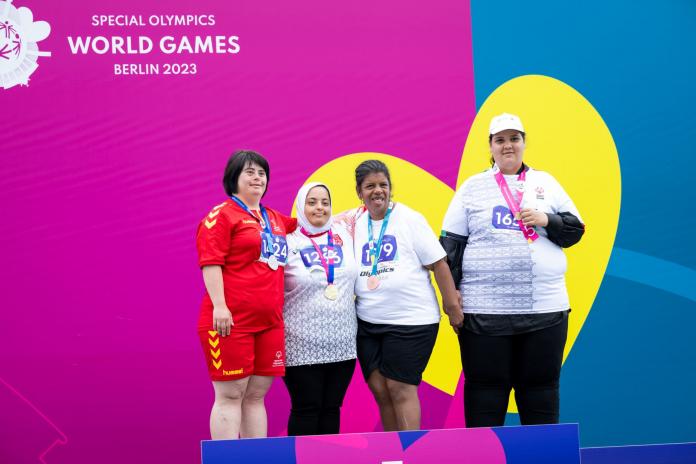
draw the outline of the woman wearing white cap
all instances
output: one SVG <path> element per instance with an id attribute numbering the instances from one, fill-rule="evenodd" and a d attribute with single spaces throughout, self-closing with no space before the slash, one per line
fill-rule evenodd
<path id="1" fill-rule="evenodd" d="M 513 387 L 522 425 L 559 422 L 559 382 L 562 359 L 567 333 L 570 305 L 565 285 L 566 258 L 561 248 L 577 243 L 585 231 L 576 207 L 561 186 L 550 174 L 532 169 L 523 163 L 526 134 L 518 116 L 504 113 L 491 119 L 489 135 L 492 168 L 467 179 L 457 191 L 444 218 L 441 241 L 448 254 L 449 265 L 463 298 L 464 326 L 458 333 L 465 381 L 464 400 L 467 427 L 500 426 L 504 424 L 510 391 Z"/>
<path id="2" fill-rule="evenodd" d="M 358 271 L 353 255 L 353 240 L 345 229 L 332 222 L 330 192 L 325 184 L 313 182 L 303 186 L 298 193 L 296 203 L 299 228 L 287 237 L 290 252 L 285 270 L 285 300 L 283 312 L 286 340 L 286 374 L 284 379 L 291 398 L 291 412 L 288 424 L 288 435 L 338 434 L 340 426 L 340 409 L 355 368 L 357 326 L 354 293 L 354 286 Z"/>

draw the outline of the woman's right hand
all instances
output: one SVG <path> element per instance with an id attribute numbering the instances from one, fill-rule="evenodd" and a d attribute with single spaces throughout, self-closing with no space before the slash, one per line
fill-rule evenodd
<path id="1" fill-rule="evenodd" d="M 462 299 L 461 294 L 457 291 L 457 300 L 456 304 L 453 302 L 448 304 L 447 302 L 443 301 L 443 308 L 449 319 L 450 324 L 457 335 L 464 323 L 464 314 L 462 310 Z"/>
<path id="2" fill-rule="evenodd" d="M 227 306 L 225 301 L 223 277 L 222 276 L 222 267 L 218 265 L 208 265 L 202 267 L 203 278 L 205 285 L 207 291 L 213 304 L 213 319 L 212 324 L 214 330 L 224 337 L 229 335 L 233 324 L 231 313 Z"/>
<path id="3" fill-rule="evenodd" d="M 231 313 L 229 309 L 225 306 L 215 306 L 213 309 L 213 330 L 217 331 L 220 336 L 224 337 L 229 335 L 231 331 L 231 326 L 234 325 Z"/>

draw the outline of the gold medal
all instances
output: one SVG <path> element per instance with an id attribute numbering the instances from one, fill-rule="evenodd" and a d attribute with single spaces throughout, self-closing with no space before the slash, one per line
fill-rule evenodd
<path id="1" fill-rule="evenodd" d="M 378 288 L 380 284 L 380 281 L 378 277 L 374 275 L 371 275 L 367 280 L 367 286 L 368 290 L 372 291 Z"/>
<path id="2" fill-rule="evenodd" d="M 338 296 L 338 290 L 335 284 L 330 284 L 325 288 L 324 295 L 325 297 L 330 300 L 336 300 Z"/>

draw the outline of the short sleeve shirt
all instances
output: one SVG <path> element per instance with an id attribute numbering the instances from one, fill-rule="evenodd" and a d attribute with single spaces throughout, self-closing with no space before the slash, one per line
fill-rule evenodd
<path id="1" fill-rule="evenodd" d="M 544 228 L 536 227 L 539 238 L 531 244 L 527 242 L 512 215 L 490 169 L 468 179 L 457 191 L 446 213 L 442 230 L 469 237 L 463 258 L 460 288 L 463 298 L 464 312 L 475 314 L 526 314 L 565 311 L 570 307 L 565 282 L 566 258 L 561 248 L 550 241 Z M 512 190 L 519 187 L 523 192 L 522 207 L 534 208 L 547 213 L 569 212 L 580 218 L 576 207 L 557 181 L 549 173 L 528 169 L 524 185 L 518 185 L 517 175 L 506 175 L 505 179 Z"/>
<path id="2" fill-rule="evenodd" d="M 261 236 L 262 229 L 260 219 L 249 214 L 233 201 L 229 199 L 213 208 L 198 226 L 196 243 L 201 267 L 208 265 L 218 265 L 222 267 L 225 301 L 232 314 L 233 321 L 236 329 L 246 331 L 259 331 L 282 323 L 284 268 L 282 264 L 277 270 L 273 270 L 265 263 L 260 261 L 262 241 Z M 270 208 L 266 208 L 272 233 L 285 241 L 286 231 L 296 228 L 296 219 L 289 218 Z M 199 321 L 199 328 L 208 328 L 212 326 L 212 302 L 207 292 L 203 299 Z"/>
<path id="3" fill-rule="evenodd" d="M 396 203 L 389 219 L 379 254 L 380 258 L 377 271 L 381 284 L 374 290 L 368 290 L 367 281 L 372 269 L 369 253 L 368 236 L 368 213 L 361 214 L 355 225 L 354 249 L 360 272 L 355 287 L 358 317 L 364 321 L 377 324 L 420 325 L 437 323 L 440 319 L 440 312 L 434 288 L 430 279 L 430 273 L 424 266 L 433 264 L 447 255 L 423 216 L 402 203 Z M 373 231 L 375 242 L 378 238 L 383 221 L 373 221 Z"/>

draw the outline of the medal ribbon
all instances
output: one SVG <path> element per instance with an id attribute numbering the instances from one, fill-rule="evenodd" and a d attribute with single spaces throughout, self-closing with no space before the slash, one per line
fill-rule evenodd
<path id="1" fill-rule="evenodd" d="M 260 205 L 260 210 L 264 221 L 259 221 L 259 218 L 255 215 L 252 212 L 240 199 L 234 196 L 229 197 L 251 216 L 256 220 L 260 222 L 263 222 L 262 227 L 264 232 L 270 235 L 273 235 L 271 230 L 269 217 L 265 208 L 263 205 Z"/>
<path id="2" fill-rule="evenodd" d="M 517 222 L 519 227 L 527 241 L 531 243 L 540 238 L 534 228 L 525 226 L 522 221 L 520 215 L 520 206 L 522 202 L 523 193 L 517 191 L 515 199 L 501 171 L 497 169 L 495 177 L 500 190 L 513 216 Z M 526 178 L 526 170 L 523 170 L 518 177 L 518 182 L 525 182 Z"/>
<path id="3" fill-rule="evenodd" d="M 318 244 L 313 239 L 311 234 L 303 228 L 301 228 L 301 233 L 307 237 L 311 242 L 318 254 L 321 262 L 321 264 L 324 269 L 327 276 L 327 285 L 332 285 L 334 281 L 334 267 L 333 258 L 329 258 L 328 264 Z M 333 233 L 329 228 L 328 232 L 327 253 L 331 257 L 333 254 L 334 246 Z"/>
<path id="4" fill-rule="evenodd" d="M 377 269 L 381 252 L 381 247 L 383 239 L 389 220 L 393 205 L 390 203 L 382 223 L 381 229 L 378 241 L 375 247 L 374 243 L 372 221 L 368 212 L 368 234 L 369 254 L 372 261 L 371 277 L 377 274 Z"/>

